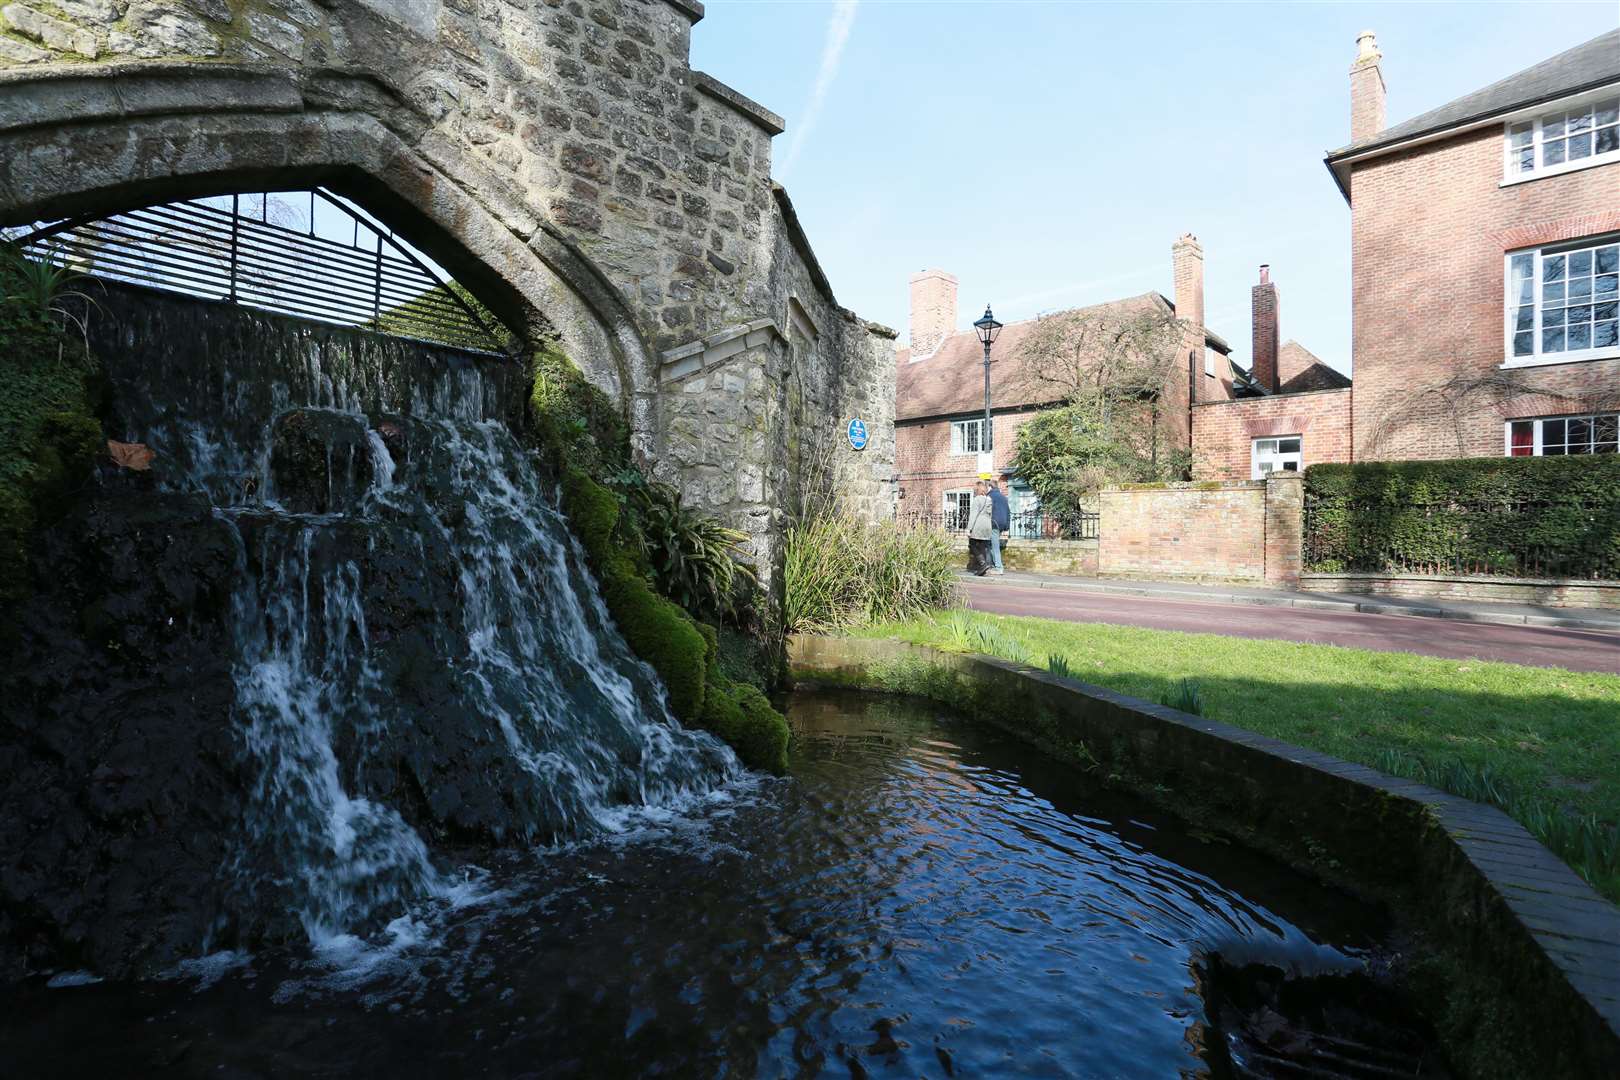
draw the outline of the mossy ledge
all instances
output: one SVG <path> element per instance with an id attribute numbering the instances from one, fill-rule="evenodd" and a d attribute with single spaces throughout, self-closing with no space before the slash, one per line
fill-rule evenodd
<path id="1" fill-rule="evenodd" d="M 606 605 L 631 649 L 652 667 L 667 687 L 671 711 L 684 723 L 713 733 L 732 747 L 744 765 L 780 775 L 786 771 L 789 731 L 786 721 L 755 687 L 730 681 L 721 673 L 718 662 L 718 633 L 714 628 L 696 621 L 676 603 L 656 594 L 631 553 L 635 545 L 616 542 L 615 529 L 620 520 L 619 505 L 612 492 L 578 469 L 568 469 L 563 482 L 563 506 L 599 578 Z"/>
<path id="2" fill-rule="evenodd" d="M 1431 1019 L 1457 1071 L 1471 1077 L 1620 1076 L 1620 992 L 1612 978 L 1620 951 L 1620 913 L 1506 815 L 1490 807 L 1289 744 L 1016 663 L 879 639 L 800 637 L 790 642 L 790 670 L 795 681 L 919 696 L 945 703 L 1111 783 L 1139 792 L 1200 829 L 1265 851 L 1321 879 L 1389 907 L 1415 946 L 1398 959 L 1394 976 L 1413 1007 Z"/>

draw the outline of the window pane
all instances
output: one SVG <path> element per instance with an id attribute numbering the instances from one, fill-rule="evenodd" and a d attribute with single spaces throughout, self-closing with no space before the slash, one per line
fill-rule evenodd
<path id="1" fill-rule="evenodd" d="M 1582 276 L 1589 276 L 1592 272 L 1592 262 L 1593 252 L 1589 250 L 1573 252 L 1568 255 L 1567 260 L 1568 273 L 1571 278 Z"/>
<path id="2" fill-rule="evenodd" d="M 1301 439 L 1295 438 L 1279 440 L 1278 445 L 1279 452 L 1284 453 L 1299 453 L 1301 449 Z"/>
<path id="3" fill-rule="evenodd" d="M 1566 307 L 1566 324 L 1571 325 L 1590 321 L 1592 308 L 1588 305 Z"/>
<path id="4" fill-rule="evenodd" d="M 1591 294 L 1593 281 L 1590 276 L 1573 278 L 1567 284 L 1569 302 L 1572 303 L 1589 298 Z"/>
<path id="5" fill-rule="evenodd" d="M 1566 438 L 1569 445 L 1585 444 L 1590 442 L 1592 433 L 1590 418 L 1574 418 L 1567 421 Z"/>
<path id="6" fill-rule="evenodd" d="M 1543 327 L 1545 328 L 1563 325 L 1565 320 L 1565 309 L 1561 307 L 1548 309 L 1543 312 Z"/>
<path id="7" fill-rule="evenodd" d="M 1594 293 L 1599 296 L 1612 296 L 1620 292 L 1620 279 L 1614 274 L 1597 275 L 1594 281 Z"/>
<path id="8" fill-rule="evenodd" d="M 1588 131 L 1592 126 L 1592 113 L 1589 108 L 1586 112 L 1569 116 L 1567 128 L 1569 132 Z"/>
<path id="9" fill-rule="evenodd" d="M 1563 283 L 1543 285 L 1542 298 L 1544 303 L 1562 303 L 1564 299 L 1564 287 Z"/>
<path id="10" fill-rule="evenodd" d="M 1517 151 L 1518 156 L 1517 165 L 1519 171 L 1525 173 L 1534 171 L 1535 161 L 1535 151 L 1533 147 L 1527 147 Z"/>
<path id="11" fill-rule="evenodd" d="M 1600 302 L 1594 305 L 1593 312 L 1594 319 L 1601 320 L 1614 319 L 1620 316 L 1620 301 L 1611 300 L 1606 302 Z"/>
<path id="12" fill-rule="evenodd" d="M 1611 347 L 1620 342 L 1617 338 L 1617 328 L 1620 328 L 1620 322 L 1612 321 L 1594 323 L 1592 343 L 1593 347 Z"/>
<path id="13" fill-rule="evenodd" d="M 1572 161 L 1589 157 L 1592 151 L 1592 137 L 1589 131 L 1581 134 L 1570 137 L 1568 141 L 1568 158 Z"/>
<path id="14" fill-rule="evenodd" d="M 1534 329 L 1534 308 L 1527 306 L 1517 308 L 1515 320 L 1515 330 L 1519 331 L 1530 330 Z"/>
<path id="15" fill-rule="evenodd" d="M 1564 133 L 1564 117 L 1560 115 L 1555 118 L 1543 118 L 1543 139 L 1551 139 L 1561 137 Z"/>
<path id="16" fill-rule="evenodd" d="M 1514 147 L 1522 147 L 1527 146 L 1532 142 L 1533 125 L 1529 123 L 1523 123 L 1513 126 L 1510 130 L 1510 145 Z"/>
<path id="17" fill-rule="evenodd" d="M 1515 357 L 1533 355 L 1533 332 L 1521 332 L 1515 334 L 1513 338 L 1513 354 Z"/>
<path id="18" fill-rule="evenodd" d="M 1601 126 L 1615 124 L 1620 118 L 1620 100 L 1612 100 L 1605 102 L 1601 102 L 1595 106 L 1596 123 Z"/>
<path id="19" fill-rule="evenodd" d="M 1620 269 L 1620 245 L 1612 245 L 1596 249 L 1596 269 L 1598 273 L 1613 273 Z"/>
<path id="20" fill-rule="evenodd" d="M 1565 441 L 1566 421 L 1562 419 L 1543 421 L 1543 446 L 1554 444 L 1561 446 Z"/>
<path id="21" fill-rule="evenodd" d="M 1620 437 L 1620 415 L 1609 415 L 1597 418 L 1594 422 L 1594 442 L 1601 449 L 1614 453 L 1614 445 Z"/>
<path id="22" fill-rule="evenodd" d="M 1567 337 L 1567 348 L 1571 350 L 1591 348 L 1591 327 L 1589 323 L 1583 322 L 1577 325 L 1568 326 Z"/>
<path id="23" fill-rule="evenodd" d="M 1510 456 L 1533 456 L 1534 421 L 1516 421 L 1510 425 Z"/>
<path id="24" fill-rule="evenodd" d="M 1561 328 L 1556 329 L 1544 329 L 1542 336 L 1542 352 L 1560 352 L 1565 351 L 1565 331 Z"/>
<path id="25" fill-rule="evenodd" d="M 1566 257 L 1562 255 L 1546 257 L 1543 261 L 1543 272 L 1542 277 L 1544 283 L 1560 282 L 1564 280 L 1566 265 Z"/>
<path id="26" fill-rule="evenodd" d="M 1561 163 L 1565 160 L 1565 143 L 1560 140 L 1544 143 L 1543 152 L 1544 163 L 1550 165 Z"/>
<path id="27" fill-rule="evenodd" d="M 1596 142 L 1595 151 L 1599 154 L 1611 152 L 1620 147 L 1620 127 L 1611 126 L 1599 130 L 1596 134 Z"/>

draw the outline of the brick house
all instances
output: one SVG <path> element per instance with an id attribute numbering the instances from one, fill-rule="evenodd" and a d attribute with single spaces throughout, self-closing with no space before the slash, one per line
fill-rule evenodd
<path id="1" fill-rule="evenodd" d="M 1259 282 L 1251 289 L 1253 362 L 1237 391 L 1227 397 L 1194 402 L 1191 412 L 1195 480 L 1258 480 L 1271 471 L 1298 471 L 1313 463 L 1346 461 L 1350 459 L 1351 378 L 1324 363 L 1296 340 L 1280 341 L 1280 295 L 1267 266 L 1262 265 Z"/>
<path id="2" fill-rule="evenodd" d="M 912 276 L 909 345 L 898 349 L 895 441 L 898 514 L 904 518 L 951 519 L 964 511 L 980 469 L 980 453 L 988 448 L 995 474 L 1005 482 L 1015 515 L 1026 515 L 1016 532 L 1032 536 L 1042 527 L 1027 516 L 1039 508 L 1033 492 L 1009 469 L 1019 427 L 1039 411 L 1061 404 L 1061 394 L 1029 377 L 1021 345 L 1039 319 L 1008 323 L 993 346 L 991 438 L 985 439 L 983 349 L 973 329 L 957 331 L 958 279 L 942 270 L 927 270 Z M 1187 447 L 1192 434 L 1188 400 L 1224 399 L 1244 391 L 1246 374 L 1229 361 L 1230 345 L 1203 324 L 1203 249 L 1189 233 L 1172 246 L 1175 301 L 1155 291 L 1079 310 L 1130 315 L 1150 311 L 1175 316 L 1185 326 L 1184 361 L 1178 355 L 1158 396 L 1161 407 L 1155 437 L 1166 446 Z"/>
<path id="3" fill-rule="evenodd" d="M 1328 154 L 1325 162 L 1352 210 L 1352 382 L 1290 343 L 1277 347 L 1277 296 L 1264 267 L 1254 291 L 1254 398 L 1194 405 L 1193 434 L 1199 479 L 1241 479 L 1322 462 L 1607 452 L 1620 447 L 1620 320 L 1617 316 L 1620 245 L 1620 31 L 1614 31 L 1408 121 L 1386 128 L 1382 56 L 1370 31 L 1361 35 L 1351 72 L 1351 144 Z"/>

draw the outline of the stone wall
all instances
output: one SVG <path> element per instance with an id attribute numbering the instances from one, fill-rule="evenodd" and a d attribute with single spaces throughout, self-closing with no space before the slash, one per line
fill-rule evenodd
<path id="1" fill-rule="evenodd" d="M 1100 506 L 1098 569 L 1102 576 L 1245 582 L 1284 585 L 1297 585 L 1301 566 L 1303 482 L 1296 474 L 1273 475 L 1263 482 L 1204 482 L 1122 486 L 1103 490 Z"/>
<path id="2" fill-rule="evenodd" d="M 593 380 L 623 401 L 639 451 L 660 475 L 684 485 L 689 501 L 749 531 L 768 572 L 783 507 L 824 474 L 858 512 L 887 515 L 892 486 L 893 334 L 840 309 L 783 192 L 770 181 L 771 139 L 784 128 L 777 116 L 689 65 L 690 34 L 703 6 L 678 0 L 17 0 L 0 3 L 0 224 L 108 211 L 181 197 L 321 183 L 358 200 L 439 261 L 507 321 L 556 335 Z M 875 436 L 865 451 L 826 449 L 810 468 L 811 445 L 858 413 Z"/>
<path id="3" fill-rule="evenodd" d="M 1030 540 L 1015 538 L 1009 542 L 1003 540 L 1002 555 L 1005 569 L 1016 572 L 1048 575 L 1090 577 L 1097 575 L 1099 542 L 1095 540 Z M 955 540 L 955 545 L 961 553 L 964 566 L 967 558 L 968 546 L 966 534 L 959 534 Z"/>

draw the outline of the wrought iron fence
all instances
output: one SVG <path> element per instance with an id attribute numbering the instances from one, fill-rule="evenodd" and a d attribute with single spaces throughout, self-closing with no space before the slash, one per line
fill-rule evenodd
<path id="1" fill-rule="evenodd" d="M 1390 505 L 1308 499 L 1304 511 L 1304 559 L 1306 571 L 1461 575 L 1596 580 L 1620 580 L 1620 502 L 1594 505 L 1553 501 L 1443 502 Z"/>
<path id="2" fill-rule="evenodd" d="M 1100 515 L 1089 511 L 1080 511 L 1073 514 L 1055 515 L 1036 510 L 1012 514 L 1009 535 L 1013 540 L 1097 540 Z M 948 532 L 964 532 L 967 526 L 967 511 L 942 511 L 938 512 L 900 512 L 896 519 L 903 525 L 941 529 Z"/>
<path id="3" fill-rule="evenodd" d="M 233 195 L 156 205 L 103 217 L 67 219 L 41 227 L 15 240 L 29 256 L 99 277 L 306 318 L 498 353 L 512 336 L 441 270 L 386 228 L 343 198 L 319 188 L 306 192 Z"/>

